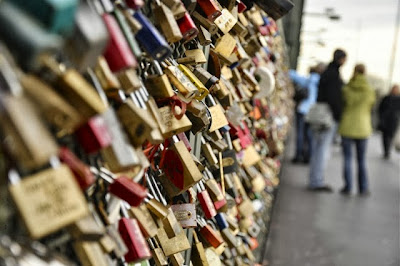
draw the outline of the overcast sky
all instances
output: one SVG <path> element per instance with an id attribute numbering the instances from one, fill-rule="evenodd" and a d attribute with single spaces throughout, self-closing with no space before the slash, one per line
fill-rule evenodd
<path id="1" fill-rule="evenodd" d="M 332 7 L 341 17 L 341 21 L 332 21 L 324 17 L 318 17 L 305 14 L 303 18 L 302 37 L 303 42 L 299 60 L 298 70 L 304 74 L 307 72 L 308 67 L 317 61 L 329 62 L 332 58 L 332 54 L 336 47 L 340 47 L 347 51 L 348 55 L 348 60 L 342 70 L 343 78 L 348 80 L 351 76 L 355 63 L 360 62 L 366 64 L 368 73 L 387 79 L 389 75 L 389 67 L 394 37 L 397 6 L 397 0 L 306 0 L 304 8 L 305 12 L 318 12 L 322 13 L 326 8 Z M 396 56 L 395 65 L 394 82 L 400 83 L 400 41 L 399 39 Z M 320 40 L 325 43 L 324 47 L 317 44 L 316 40 Z"/>

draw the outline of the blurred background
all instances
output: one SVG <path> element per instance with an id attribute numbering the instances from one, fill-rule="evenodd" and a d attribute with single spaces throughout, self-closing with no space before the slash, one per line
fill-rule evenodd
<path id="1" fill-rule="evenodd" d="M 398 32 L 399 24 L 400 0 L 394 0 L 327 0 L 323 1 L 315 0 L 294 0 L 295 8 L 283 20 L 286 41 L 289 51 L 291 68 L 296 69 L 302 74 L 307 75 L 310 66 L 320 62 L 327 63 L 331 61 L 333 51 L 337 48 L 343 48 L 348 54 L 347 61 L 342 70 L 343 79 L 347 81 L 352 75 L 354 64 L 361 62 L 366 65 L 369 78 L 379 97 L 387 93 L 392 83 L 400 83 L 400 45 Z"/>

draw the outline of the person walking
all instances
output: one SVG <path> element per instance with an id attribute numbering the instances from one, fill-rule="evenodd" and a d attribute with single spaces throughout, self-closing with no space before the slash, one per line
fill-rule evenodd
<path id="1" fill-rule="evenodd" d="M 309 162 L 312 151 L 311 143 L 312 141 L 311 129 L 308 123 L 306 123 L 305 118 L 311 107 L 316 101 L 318 92 L 318 86 L 320 78 L 320 74 L 325 70 L 325 64 L 320 63 L 315 66 L 310 68 L 310 74 L 308 78 L 298 74 L 295 70 L 289 70 L 289 75 L 294 84 L 295 84 L 302 89 L 306 89 L 306 97 L 299 102 L 296 107 L 296 149 L 294 158 L 292 160 L 293 163 L 300 163 L 298 162 L 308 163 Z"/>
<path id="2" fill-rule="evenodd" d="M 383 98 L 380 104 L 378 109 L 379 117 L 379 124 L 378 128 L 382 133 L 382 141 L 384 153 L 384 159 L 390 159 L 391 148 L 394 136 L 398 127 L 400 118 L 400 90 L 399 85 L 393 85 L 393 86 L 389 94 Z"/>
<path id="3" fill-rule="evenodd" d="M 328 66 L 326 70 L 321 75 L 318 90 L 317 102 L 326 103 L 329 105 L 334 121 L 330 128 L 322 130 L 312 129 L 312 152 L 310 164 L 310 168 L 309 183 L 308 187 L 310 191 L 321 192 L 332 192 L 333 190 L 329 185 L 325 184 L 324 177 L 324 173 L 331 145 L 335 134 L 337 130 L 338 121 L 340 120 L 342 108 L 342 92 L 343 82 L 341 78 L 339 70 L 346 60 L 346 53 L 340 49 L 334 50 L 333 61 Z"/>
<path id="4" fill-rule="evenodd" d="M 354 144 L 356 148 L 358 167 L 358 190 L 361 195 L 369 195 L 369 191 L 366 164 L 366 154 L 368 138 L 372 133 L 371 111 L 375 101 L 375 93 L 365 77 L 366 70 L 364 64 L 359 64 L 355 66 L 353 78 L 350 81 L 343 89 L 343 95 L 344 105 L 342 117 L 339 126 L 339 132 L 342 138 L 342 146 L 344 162 L 343 174 L 344 176 L 344 186 L 340 192 L 347 195 L 352 193 L 352 149 Z"/>

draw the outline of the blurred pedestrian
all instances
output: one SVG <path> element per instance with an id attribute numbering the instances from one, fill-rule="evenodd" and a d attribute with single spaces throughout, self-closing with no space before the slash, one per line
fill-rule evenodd
<path id="1" fill-rule="evenodd" d="M 382 141 L 384 153 L 384 159 L 390 159 L 391 148 L 394 136 L 398 127 L 400 118 L 400 90 L 399 85 L 393 85 L 393 86 L 389 94 L 383 98 L 380 104 L 378 109 L 379 115 L 379 124 L 378 128 L 382 133 Z"/>
<path id="2" fill-rule="evenodd" d="M 342 146 L 344 161 L 344 186 L 340 192 L 343 194 L 350 194 L 352 190 L 352 149 L 354 144 L 356 148 L 358 167 L 358 188 L 360 195 L 365 195 L 369 194 L 368 182 L 366 164 L 366 158 L 367 143 L 368 139 L 372 133 L 372 127 L 371 114 L 372 108 L 375 102 L 375 93 L 366 78 L 365 74 L 366 70 L 364 64 L 358 64 L 355 67 L 353 76 L 348 84 L 343 88 L 344 108 L 339 127 L 339 132 L 342 138 Z"/>
<path id="3" fill-rule="evenodd" d="M 292 160 L 293 163 L 303 162 L 304 163 L 308 163 L 312 152 L 311 143 L 311 129 L 309 124 L 305 122 L 305 117 L 309 110 L 312 105 L 316 102 L 318 91 L 318 86 L 320 78 L 320 74 L 325 70 L 325 65 L 321 63 L 310 68 L 310 74 L 307 78 L 299 74 L 294 70 L 289 70 L 289 75 L 294 84 L 298 86 L 300 92 L 298 97 L 298 102 L 296 106 L 296 149 L 294 158 Z M 301 92 L 305 90 L 302 94 Z"/>
<path id="4" fill-rule="evenodd" d="M 329 64 L 327 68 L 321 75 L 318 90 L 317 102 L 328 104 L 332 113 L 334 120 L 331 126 L 327 129 L 322 130 L 312 129 L 312 152 L 310 164 L 309 188 L 311 191 L 332 192 L 332 189 L 329 185 L 325 184 L 324 177 L 324 173 L 329 153 L 333 138 L 337 129 L 338 121 L 340 120 L 342 108 L 342 92 L 343 82 L 339 70 L 346 60 L 346 53 L 340 49 L 336 49 L 333 55 L 333 61 Z"/>

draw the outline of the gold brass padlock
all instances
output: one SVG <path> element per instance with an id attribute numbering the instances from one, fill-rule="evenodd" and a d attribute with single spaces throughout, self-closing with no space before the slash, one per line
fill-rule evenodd
<path id="1" fill-rule="evenodd" d="M 66 134 L 70 133 L 78 127 L 83 121 L 81 115 L 67 102 L 61 97 L 48 85 L 38 78 L 32 75 L 23 75 L 21 78 L 21 84 L 24 88 L 25 92 L 31 100 L 35 102 L 38 109 L 48 122 L 53 125 L 61 132 Z"/>
<path id="2" fill-rule="evenodd" d="M 161 131 L 162 134 L 164 138 L 169 138 L 179 133 L 184 132 L 190 129 L 192 125 L 192 124 L 185 114 L 182 118 L 178 120 L 175 116 L 172 110 L 172 106 L 168 105 L 158 109 L 161 119 L 161 124 L 159 124 Z M 182 111 L 178 106 L 175 106 L 175 108 L 180 109 L 178 113 Z"/>
<path id="3" fill-rule="evenodd" d="M 88 210 L 86 201 L 70 169 L 65 164 L 58 167 L 45 170 L 33 175 L 24 178 L 20 181 L 9 186 L 9 190 L 14 201 L 21 215 L 30 235 L 33 239 L 37 239 L 54 232 L 88 215 Z"/>
<path id="4" fill-rule="evenodd" d="M 41 61 L 43 65 L 49 68 L 57 77 L 57 88 L 66 99 L 79 111 L 81 115 L 88 119 L 93 116 L 105 112 L 106 108 L 100 97 L 96 92 L 96 91 L 76 70 L 72 69 L 65 69 L 64 65 L 60 64 L 53 58 L 47 55 L 41 57 Z"/>
<path id="5" fill-rule="evenodd" d="M 96 75 L 102 87 L 105 91 L 114 89 L 118 89 L 122 86 L 121 85 L 116 77 L 112 72 L 106 60 L 103 56 L 99 56 L 97 60 L 97 63 L 94 69 Z"/>
<path id="6" fill-rule="evenodd" d="M 58 147 L 53 137 L 48 131 L 40 118 L 31 102 L 26 97 L 16 97 L 9 95 L 2 95 L 0 100 L 3 111 L 0 114 L 0 121 L 3 132 L 7 138 L 5 144 L 8 150 L 17 162 L 25 168 L 32 169 L 42 167 L 49 162 L 50 157 L 58 154 Z"/>
<path id="7" fill-rule="evenodd" d="M 234 37 L 233 39 L 233 36 L 228 33 L 224 35 L 221 38 L 217 40 L 215 47 L 215 51 L 223 56 L 228 57 L 231 55 L 234 50 L 236 46 L 236 41 Z"/>
<path id="8" fill-rule="evenodd" d="M 76 253 L 82 265 L 83 266 L 91 266 L 96 265 L 101 266 L 105 266 L 109 265 L 108 261 L 107 261 L 99 243 L 91 241 L 76 241 L 73 246 Z"/>
<path id="9" fill-rule="evenodd" d="M 150 135 L 153 130 L 159 130 L 157 125 L 154 119 L 149 111 L 144 109 L 140 108 L 134 104 L 132 100 L 128 100 L 119 107 L 117 111 L 118 116 L 124 127 L 130 139 L 130 141 L 134 147 L 138 147 L 142 145 L 145 140 L 149 140 L 151 139 Z"/>
<path id="10" fill-rule="evenodd" d="M 180 41 L 183 37 L 178 25 L 174 17 L 174 14 L 169 7 L 162 3 L 158 4 L 155 4 L 154 9 L 153 7 L 154 16 L 157 20 L 157 24 L 160 26 L 163 33 L 169 43 L 174 43 Z"/>
<path id="11" fill-rule="evenodd" d="M 132 207 L 129 211 L 132 216 L 136 219 L 137 219 L 143 233 L 146 238 L 153 237 L 156 235 L 157 231 L 157 226 L 154 221 L 149 211 L 145 205 L 141 205 L 137 207 Z"/>
<path id="12" fill-rule="evenodd" d="M 182 232 L 175 236 L 170 238 L 167 234 L 164 228 L 159 228 L 156 237 L 162 248 L 165 255 L 168 256 L 181 252 L 185 251 L 191 247 L 189 242 L 184 231 L 182 229 Z"/>
<path id="13" fill-rule="evenodd" d="M 211 126 L 209 130 L 209 132 L 212 132 L 225 126 L 228 125 L 228 122 L 223 109 L 221 105 L 218 104 L 210 107 L 209 106 L 209 111 L 210 111 L 212 119 Z"/>

